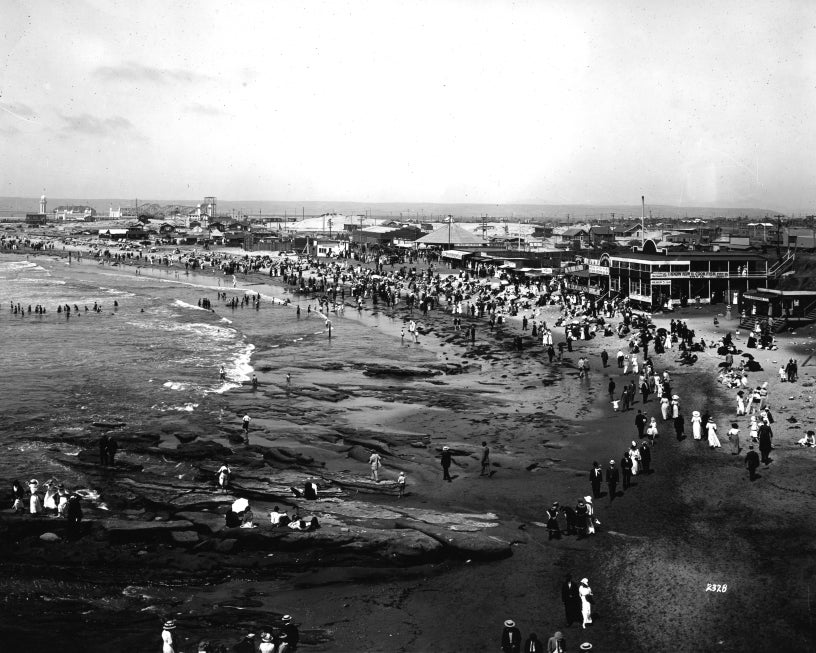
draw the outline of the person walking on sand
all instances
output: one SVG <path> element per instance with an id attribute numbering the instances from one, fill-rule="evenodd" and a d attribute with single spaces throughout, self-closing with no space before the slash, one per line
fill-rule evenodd
<path id="1" fill-rule="evenodd" d="M 572 580 L 571 574 L 567 573 L 561 587 L 561 596 L 565 611 L 566 624 L 568 628 L 574 623 L 581 620 L 581 603 L 578 588 L 578 583 Z"/>
<path id="2" fill-rule="evenodd" d="M 759 448 L 761 456 L 761 462 L 766 465 L 770 464 L 769 454 L 773 448 L 772 443 L 772 429 L 765 420 L 759 428 Z"/>
<path id="3" fill-rule="evenodd" d="M 451 482 L 453 480 L 450 476 L 449 471 L 452 461 L 452 455 L 448 446 L 443 446 L 440 459 L 440 463 L 443 470 L 443 481 Z"/>
<path id="4" fill-rule="evenodd" d="M 720 448 L 721 446 L 720 442 L 717 435 L 717 427 L 712 417 L 709 417 L 706 424 L 707 436 L 708 441 L 710 449 Z"/>
<path id="5" fill-rule="evenodd" d="M 593 495 L 595 498 L 599 498 L 601 494 L 601 485 L 603 478 L 603 473 L 601 468 L 597 461 L 593 461 L 593 468 L 590 473 L 590 479 Z"/>
<path id="6" fill-rule="evenodd" d="M 175 643 L 176 641 L 175 631 L 176 625 L 174 620 L 168 620 L 163 624 L 163 628 L 161 633 L 162 645 L 162 653 L 176 653 Z"/>
<path id="7" fill-rule="evenodd" d="M 580 583 L 579 590 L 579 594 L 581 599 L 582 625 L 583 629 L 592 624 L 592 604 L 594 600 L 592 596 L 592 592 L 587 578 L 583 578 Z"/>
<path id="8" fill-rule="evenodd" d="M 501 649 L 502 653 L 520 653 L 522 644 L 520 631 L 513 620 L 507 619 L 504 623 L 501 639 Z"/>
<path id="9" fill-rule="evenodd" d="M 550 509 L 547 510 L 546 515 L 546 526 L 548 533 L 548 540 L 557 539 L 561 539 L 561 530 L 558 521 L 558 515 L 560 510 L 558 502 L 554 502 Z"/>
<path id="10" fill-rule="evenodd" d="M 609 367 L 608 366 L 608 362 L 609 356 L 605 349 L 600 353 L 600 355 L 601 359 L 603 368 Z"/>
<path id="11" fill-rule="evenodd" d="M 638 434 L 638 438 L 642 439 L 644 436 L 644 431 L 647 423 L 647 419 L 640 409 L 638 409 L 637 414 L 635 418 L 635 424 Z"/>
<path id="12" fill-rule="evenodd" d="M 379 453 L 372 451 L 369 460 L 370 467 L 371 473 L 371 480 L 372 480 L 378 483 L 379 481 L 379 470 L 382 464 L 382 459 Z"/>
<path id="13" fill-rule="evenodd" d="M 610 459 L 609 464 L 606 470 L 606 480 L 611 503 L 615 498 L 617 486 L 620 477 L 618 469 L 616 468 L 614 459 Z"/>
<path id="14" fill-rule="evenodd" d="M 658 435 L 658 429 L 657 422 L 655 417 L 651 417 L 649 424 L 646 430 L 646 435 L 649 439 L 652 447 L 655 443 L 655 441 Z"/>
<path id="15" fill-rule="evenodd" d="M 608 391 L 610 402 L 615 402 L 615 391 L 616 385 L 614 380 L 610 376 L 608 386 Z"/>
<path id="16" fill-rule="evenodd" d="M 702 436 L 702 423 L 701 416 L 700 412 L 696 410 L 692 412 L 692 419 L 691 417 L 693 440 L 700 440 Z"/>
<path id="17" fill-rule="evenodd" d="M 616 356 L 617 364 L 618 368 L 623 368 L 624 366 L 625 355 L 624 355 L 623 351 L 619 349 Z"/>
<path id="18" fill-rule="evenodd" d="M 673 423 L 676 435 L 676 440 L 680 441 L 685 437 L 684 424 L 684 418 L 682 415 L 678 415 L 678 417 L 674 418 Z"/>
<path id="19" fill-rule="evenodd" d="M 482 442 L 481 459 L 480 458 L 481 465 L 481 469 L 480 476 L 486 475 L 490 476 L 490 450 L 485 440 Z"/>
<path id="20" fill-rule="evenodd" d="M 740 443 L 740 436 L 738 424 L 735 422 L 731 424 L 731 427 L 727 434 L 731 442 L 732 448 L 732 455 L 739 455 L 741 450 Z"/>
<path id="21" fill-rule="evenodd" d="M 753 445 L 749 445 L 749 450 L 746 455 L 745 461 L 745 465 L 749 472 L 749 480 L 753 482 L 756 478 L 756 471 L 760 465 L 760 461 L 759 456 L 755 450 Z"/>
<path id="22" fill-rule="evenodd" d="M 624 491 L 630 488 L 633 464 L 628 450 L 624 452 L 624 453 L 621 459 L 620 466 L 622 481 L 622 486 Z"/>
<path id="23" fill-rule="evenodd" d="M 553 636 L 549 638 L 547 645 L 546 653 L 564 653 L 566 645 L 565 639 L 563 635 L 560 631 L 556 631 Z M 535 651 L 543 651 L 543 648 L 537 649 Z"/>

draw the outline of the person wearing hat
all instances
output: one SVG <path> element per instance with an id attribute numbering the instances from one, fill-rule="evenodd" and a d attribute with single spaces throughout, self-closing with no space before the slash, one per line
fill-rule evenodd
<path id="1" fill-rule="evenodd" d="M 745 464 L 749 472 L 749 480 L 753 482 L 756 478 L 756 471 L 760 464 L 759 456 L 755 450 L 753 445 L 749 445 L 749 450 L 746 455 Z"/>
<path id="2" fill-rule="evenodd" d="M 299 631 L 297 626 L 290 615 L 284 615 L 282 619 L 283 623 L 281 637 L 286 644 L 286 648 L 279 648 L 278 653 L 282 653 L 284 651 L 296 651 L 299 641 Z"/>
<path id="3" fill-rule="evenodd" d="M 274 638 L 272 634 L 268 632 L 262 632 L 261 635 L 261 643 L 258 650 L 259 653 L 276 653 L 276 648 Z"/>
<path id="4" fill-rule="evenodd" d="M 561 596 L 565 611 L 566 624 L 569 628 L 573 623 L 581 620 L 581 610 L 580 597 L 578 591 L 578 584 L 571 579 L 571 574 L 567 573 L 565 579 L 561 586 Z"/>
<path id="5" fill-rule="evenodd" d="M 449 446 L 443 446 L 440 461 L 443 471 L 443 480 L 450 482 L 452 481 L 449 472 L 452 460 L 452 457 Z"/>
<path id="6" fill-rule="evenodd" d="M 643 474 L 649 474 L 651 465 L 651 450 L 649 442 L 645 439 L 640 446 L 639 452 L 640 458 L 640 462 Z"/>
<path id="7" fill-rule="evenodd" d="M 561 535 L 560 527 L 558 522 L 559 504 L 557 501 L 552 504 L 551 508 L 546 511 L 546 527 L 548 531 L 548 540 L 556 539 L 560 539 Z"/>
<path id="8" fill-rule="evenodd" d="M 692 424 L 692 432 L 694 440 L 700 440 L 702 436 L 702 421 L 700 412 L 696 410 L 692 412 L 692 416 L 691 420 Z"/>
<path id="9" fill-rule="evenodd" d="M 556 631 L 553 636 L 549 638 L 546 649 L 547 653 L 564 653 L 566 645 L 564 636 L 560 631 Z"/>
<path id="10" fill-rule="evenodd" d="M 632 475 L 638 475 L 641 471 L 641 462 L 640 451 L 636 441 L 632 441 L 629 452 L 629 456 L 632 463 Z"/>
<path id="11" fill-rule="evenodd" d="M 62 517 L 66 517 L 66 514 L 68 503 L 69 494 L 66 489 L 64 483 L 59 483 L 57 487 L 58 504 L 57 507 L 58 516 Z"/>
<path id="12" fill-rule="evenodd" d="M 163 625 L 161 634 L 162 644 L 162 653 L 176 653 L 175 645 L 176 639 L 175 631 L 176 627 L 175 620 L 166 620 Z"/>
<path id="13" fill-rule="evenodd" d="M 578 539 L 582 539 L 588 535 L 588 512 L 587 505 L 584 499 L 579 498 L 575 511 L 575 530 L 577 531 Z"/>
<path id="14" fill-rule="evenodd" d="M 212 653 L 211 645 L 208 639 L 203 639 L 199 641 L 197 648 L 197 653 Z"/>
<path id="15" fill-rule="evenodd" d="M 520 630 L 516 626 L 514 621 L 508 619 L 504 623 L 501 640 L 501 649 L 502 653 L 520 653 L 522 644 Z"/>
<path id="16" fill-rule="evenodd" d="M 29 506 L 30 514 L 37 515 L 42 512 L 42 505 L 40 497 L 38 493 L 39 487 L 39 483 L 35 478 L 29 481 L 30 498 L 29 496 Z"/>
<path id="17" fill-rule="evenodd" d="M 767 420 L 764 420 L 759 427 L 758 434 L 760 455 L 761 454 L 761 462 L 766 465 L 770 463 L 769 454 L 773 448 L 772 443 L 772 439 L 773 435 L 772 430 Z"/>
<path id="18" fill-rule="evenodd" d="M 606 479 L 611 503 L 614 499 L 616 494 L 617 486 L 620 477 L 618 469 L 616 468 L 614 459 L 610 459 L 609 464 L 606 470 Z"/>
<path id="19" fill-rule="evenodd" d="M 673 423 L 676 435 L 676 439 L 681 442 L 685 437 L 685 433 L 684 426 L 685 420 L 681 413 L 678 417 L 673 419 Z"/>
<path id="20" fill-rule="evenodd" d="M 524 645 L 523 653 L 542 653 L 545 651 L 544 647 L 544 643 L 540 641 L 535 633 L 531 633 Z"/>
<path id="21" fill-rule="evenodd" d="M 582 624 L 582 628 L 592 624 L 592 603 L 594 602 L 592 596 L 592 591 L 588 583 L 587 577 L 580 580 L 579 591 L 579 595 L 581 599 L 581 609 L 583 622 Z"/>
<path id="22" fill-rule="evenodd" d="M 597 461 L 593 461 L 593 468 L 590 473 L 590 479 L 593 496 L 596 498 L 600 497 L 601 493 L 601 485 L 603 478 L 603 472 Z"/>
<path id="23" fill-rule="evenodd" d="M 643 437 L 645 428 L 647 423 L 647 418 L 639 408 L 634 422 L 638 433 L 638 437 L 641 438 Z"/>
<path id="24" fill-rule="evenodd" d="M 706 425 L 707 437 L 710 449 L 720 448 L 721 445 L 716 433 L 717 429 L 716 423 L 714 422 L 713 418 L 709 416 Z"/>
<path id="25" fill-rule="evenodd" d="M 622 486 L 624 491 L 630 488 L 633 465 L 628 449 L 623 455 L 620 462 L 620 469 L 622 481 Z"/>

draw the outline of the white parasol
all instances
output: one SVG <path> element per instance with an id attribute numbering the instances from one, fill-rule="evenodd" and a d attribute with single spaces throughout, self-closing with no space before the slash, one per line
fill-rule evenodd
<path id="1" fill-rule="evenodd" d="M 233 502 L 231 510 L 236 513 L 241 513 L 245 511 L 249 506 L 249 501 L 245 498 L 239 498 Z"/>

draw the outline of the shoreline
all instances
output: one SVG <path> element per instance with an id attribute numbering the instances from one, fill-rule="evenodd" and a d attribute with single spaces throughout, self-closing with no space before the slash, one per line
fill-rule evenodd
<path id="1" fill-rule="evenodd" d="M 345 650 L 363 640 L 367 650 L 378 651 L 386 628 L 415 650 L 451 650 L 462 641 L 475 650 L 498 637 L 501 621 L 512 616 L 526 633 L 564 629 L 557 584 L 565 569 L 589 576 L 597 597 L 597 623 L 587 634 L 565 629 L 570 648 L 587 639 L 605 650 L 660 648 L 671 635 L 678 644 L 698 642 L 703 633 L 729 632 L 719 650 L 738 650 L 747 640 L 739 634 L 739 619 L 729 629 L 706 612 L 759 617 L 769 609 L 743 598 L 738 605 L 719 608 L 699 586 L 700 578 L 671 563 L 681 555 L 701 566 L 708 554 L 741 580 L 725 584 L 753 593 L 770 580 L 765 574 L 752 581 L 734 562 L 732 549 L 712 555 L 711 545 L 720 541 L 715 525 L 727 527 L 751 571 L 752 547 L 738 527 L 746 501 L 761 501 L 756 510 L 769 519 L 761 503 L 776 498 L 756 495 L 759 485 L 742 489 L 743 468 L 724 454 L 697 450 L 689 440 L 679 443 L 662 427 L 653 465 L 658 470 L 609 506 L 603 498 L 596 505 L 602 525 L 595 539 L 546 542 L 546 530 L 539 526 L 547 500 L 561 497 L 562 501 L 587 494 L 588 457 L 610 449 L 614 455 L 632 437 L 634 412 L 614 415 L 605 403 L 605 376 L 598 373 L 598 345 L 622 342 L 616 336 L 578 342 L 572 357 L 553 369 L 539 359 L 540 345 L 519 355 L 511 350 L 511 338 L 496 336 L 517 333 L 515 322 L 489 336 L 485 321 L 478 321 L 480 339 L 473 348 L 450 330 L 450 314 L 435 312 L 420 343 L 441 362 L 462 359 L 472 363 L 463 373 L 399 381 L 414 400 L 384 420 L 371 419 L 360 440 L 387 435 L 387 469 L 393 457 L 401 466 L 412 465 L 407 508 L 496 513 L 498 526 L 488 530 L 511 543 L 513 556 L 472 566 L 461 561 L 433 563 L 426 577 L 394 580 L 388 573 L 375 573 L 363 584 L 343 565 L 316 574 L 304 569 L 297 584 L 285 591 L 288 610 L 330 637 L 302 648 L 317 651 Z M 671 369 L 687 411 L 712 393 L 711 405 L 730 415 L 727 396 L 696 377 L 710 378 L 719 359 L 702 357 L 694 367 L 679 371 L 667 352 L 657 366 Z M 461 456 L 454 484 L 439 484 L 435 451 L 445 441 L 475 454 Z M 382 384 L 346 369 L 323 374 L 345 376 L 364 407 L 385 394 Z M 482 438 L 489 438 L 498 467 L 492 479 L 478 479 L 475 452 Z M 590 353 L 593 371 L 583 385 L 574 377 L 573 361 L 583 352 Z M 701 323 L 694 329 L 707 338 L 712 311 L 687 309 L 677 314 Z M 432 626 L 440 609 L 462 625 L 462 632 L 441 634 Z M 221 396 L 239 415 L 252 392 L 244 387 Z M 772 383 L 774 402 L 783 402 L 769 362 L 782 357 L 764 352 L 759 356 Z M 768 474 L 777 475 L 777 464 L 798 459 L 783 439 Z M 576 420 L 575 385 L 591 395 L 587 414 Z M 655 620 L 653 605 L 682 605 L 683 621 L 674 621 L 667 612 Z M 429 448 L 415 448 L 397 432 L 431 434 Z M 801 531 L 791 546 L 799 546 L 813 530 L 812 518 L 800 514 Z M 777 628 L 771 633 L 790 650 L 804 650 L 805 639 L 781 639 Z M 343 409 L 351 394 L 331 405 L 353 424 L 359 413 Z M 371 494 L 366 506 L 392 506 L 394 498 Z M 465 606 L 442 597 L 465 592 L 476 600 Z M 343 463 L 364 478 L 366 462 L 352 458 Z M 398 341 L 399 317 L 386 320 L 386 329 Z M 740 512 L 723 515 L 721 492 Z M 285 391 L 264 386 L 264 397 L 283 397 Z M 401 595 L 399 615 L 385 597 Z M 771 636 L 753 633 L 750 640 L 763 646 Z M 351 598 L 361 592 L 369 600 L 355 607 Z M 263 353 L 255 351 L 252 367 L 261 367 Z M 775 593 L 787 575 L 769 584 Z M 302 584 L 310 576 L 330 583 Z M 359 319 L 368 328 L 366 320 L 383 321 L 367 314 Z M 716 598 L 731 601 L 736 591 Z M 688 633 L 688 620 L 700 626 Z M 751 539 L 765 531 L 753 529 Z M 250 584 L 261 589 L 263 579 Z"/>

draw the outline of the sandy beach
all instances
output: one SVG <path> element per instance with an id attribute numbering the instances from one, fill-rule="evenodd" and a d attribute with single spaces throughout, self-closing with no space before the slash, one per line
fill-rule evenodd
<path id="1" fill-rule="evenodd" d="M 304 651 L 425 651 L 498 650 L 502 621 L 512 617 L 526 636 L 534 631 L 544 640 L 561 629 L 571 651 L 584 641 L 601 651 L 814 650 L 811 600 L 814 566 L 813 484 L 807 480 L 816 452 L 794 444 L 813 423 L 813 327 L 779 337 L 777 351 L 750 350 L 764 371 L 749 373 L 752 386 L 767 381 L 775 418 L 772 462 L 754 483 L 723 435 L 735 415 L 734 391 L 715 383 L 720 358 L 709 348 L 693 366 L 679 366 L 675 351 L 652 356 L 658 371 L 669 370 L 687 422 L 692 410 L 710 411 L 719 425 L 723 448 L 715 451 L 689 437 L 679 443 L 663 423 L 651 458 L 654 473 L 636 477 L 623 497 L 596 499 L 597 535 L 548 541 L 544 512 L 554 499 L 568 506 L 590 493 L 590 464 L 619 458 L 635 436 L 635 410 L 659 414 L 656 399 L 622 414 L 613 412 L 606 393 L 609 374 L 623 387 L 618 367 L 602 368 L 599 353 L 604 347 L 611 356 L 626 343 L 616 335 L 574 342 L 574 350 L 550 366 L 540 344 L 526 337 L 523 352 L 514 351 L 513 337 L 521 332 L 520 316 L 491 331 L 486 319 L 464 317 L 462 331 L 455 331 L 444 306 L 418 318 L 405 308 L 372 307 L 370 300 L 360 313 L 350 305 L 332 320 L 360 338 L 376 336 L 383 344 L 377 361 L 351 358 L 336 333 L 323 355 L 283 363 L 275 349 L 258 348 L 251 357 L 260 388 L 245 386 L 217 397 L 223 420 L 204 425 L 194 413 L 115 430 L 121 446 L 120 467 L 114 475 L 93 468 L 96 427 L 69 438 L 88 451 L 71 464 L 99 488 L 111 511 L 86 510 L 88 532 L 79 540 L 43 545 L 38 524 L 3 513 L 7 578 L 3 639 L 39 650 L 57 632 L 70 650 L 153 650 L 161 617 L 173 615 L 190 643 L 205 636 L 225 645 L 290 613 L 298 619 Z M 565 626 L 559 586 L 566 572 L 590 579 L 595 597 L 593 626 Z M 707 341 L 738 330 L 737 320 L 714 322 L 717 306 L 652 316 L 657 328 L 679 318 Z M 320 517 L 322 529 L 295 539 L 270 527 L 263 515 L 276 503 Z M 233 496 L 249 496 L 260 528 L 225 535 L 221 514 Z M 241 279 L 241 287 L 292 299 L 292 305 L 275 308 L 277 318 L 296 320 L 295 308 L 315 301 L 289 294 L 277 281 L 251 274 Z M 43 599 L 83 587 L 102 587 L 98 595 L 47 611 L 21 597 L 35 586 Z M 136 536 L 132 529 L 157 520 L 194 534 L 196 539 Z M 213 488 L 212 473 L 224 460 L 234 468 L 234 487 L 223 497 Z M 294 498 L 287 489 L 314 476 L 322 489 L 316 503 Z M 775 370 L 790 357 L 799 360 L 799 382 L 781 384 Z M 383 454 L 382 483 L 367 482 L 370 450 Z M 452 483 L 443 483 L 439 459 L 442 445 L 453 449 Z M 479 449 L 483 439 L 491 447 L 492 476 L 480 476 Z M 399 333 L 411 316 L 420 324 L 419 344 L 401 340 Z M 85 636 L 71 638 L 69 609 L 82 608 Z M 240 443 L 240 415 L 253 415 L 249 446 Z M 397 499 L 394 481 L 400 470 L 408 473 L 407 495 Z M 575 367 L 579 356 L 589 356 L 591 373 L 581 380 Z M 559 307 L 546 306 L 541 318 L 554 325 Z M 474 322 L 478 332 L 471 345 L 463 329 Z M 744 444 L 747 440 L 747 418 L 740 418 Z M 322 331 L 322 318 L 308 318 Z M 743 350 L 744 332 L 734 342 Z"/>

